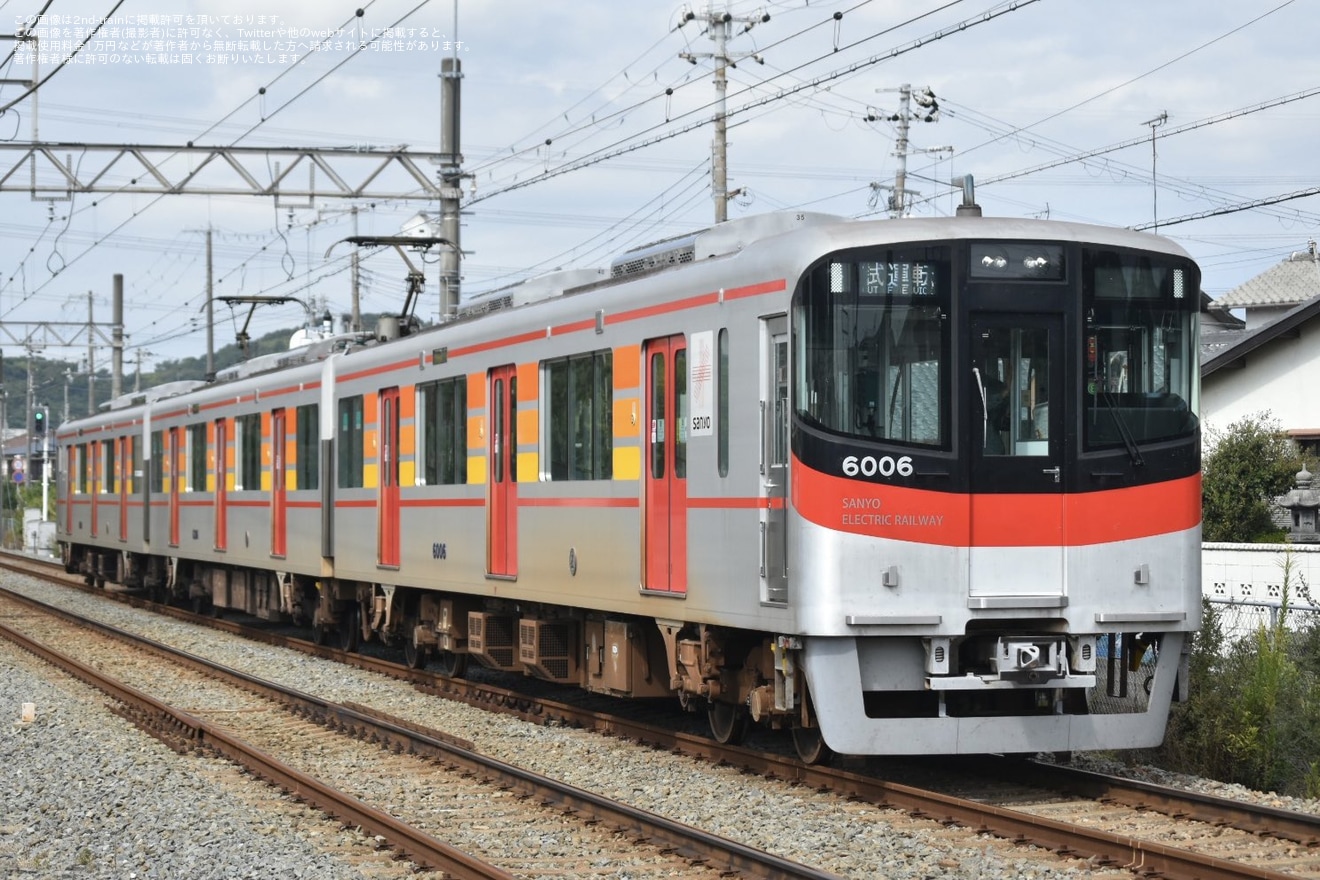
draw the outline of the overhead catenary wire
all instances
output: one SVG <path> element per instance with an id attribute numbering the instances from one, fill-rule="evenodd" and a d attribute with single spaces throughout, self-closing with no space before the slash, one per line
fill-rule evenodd
<path id="1" fill-rule="evenodd" d="M 726 111 L 728 117 L 744 113 L 768 103 L 784 99 L 799 92 L 855 73 L 865 68 L 908 53 L 950 35 L 987 22 L 1040 0 L 1010 0 L 983 14 L 978 20 L 965 20 L 889 50 L 794 86 L 782 89 L 771 96 L 750 101 Z M 666 128 L 668 123 L 654 125 L 609 147 L 601 148 L 580 159 L 469 199 L 467 204 L 473 204 L 611 159 L 673 138 L 706 125 L 708 120 L 704 119 L 642 139 L 635 139 L 653 131 Z M 890 32 L 893 27 L 850 44 L 847 48 L 851 48 Z M 708 111 L 714 106 L 713 102 L 683 114 L 689 116 Z M 832 56 L 827 55 L 799 65 L 795 71 Z"/>

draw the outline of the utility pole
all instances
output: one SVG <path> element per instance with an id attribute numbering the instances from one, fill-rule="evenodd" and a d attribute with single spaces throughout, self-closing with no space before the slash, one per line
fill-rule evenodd
<path id="1" fill-rule="evenodd" d="M 124 341 L 123 336 L 123 274 L 115 273 L 113 278 L 112 321 L 112 360 L 111 383 L 111 400 L 119 397 L 122 392 L 123 360 Z"/>
<path id="2" fill-rule="evenodd" d="M 1153 232 L 1158 232 L 1157 188 L 1156 179 L 1156 129 L 1167 123 L 1168 117 L 1167 111 L 1162 111 L 1159 115 L 1142 123 L 1142 124 L 1150 127 L 1151 133 L 1152 173 L 1152 200 L 1153 222 Z"/>
<path id="3" fill-rule="evenodd" d="M 351 256 L 351 311 L 349 331 L 355 333 L 362 331 L 360 305 L 360 272 L 359 251 L 355 248 Z M 358 208 L 355 204 L 351 209 L 354 236 L 359 235 L 358 214 Z"/>
<path id="4" fill-rule="evenodd" d="M 213 278 L 213 264 L 212 229 L 208 226 L 205 235 L 206 257 L 206 323 L 207 327 L 206 336 L 207 344 L 206 353 L 206 372 L 205 377 L 208 382 L 213 381 L 216 373 L 214 351 Z"/>
<path id="5" fill-rule="evenodd" d="M 34 409 L 34 365 L 33 361 L 35 348 L 29 345 L 27 352 L 26 372 L 27 376 L 25 407 L 25 417 L 26 451 L 29 464 L 28 473 L 31 473 L 31 465 L 33 450 L 34 425 L 32 416 Z"/>
<path id="6" fill-rule="evenodd" d="M 897 127 L 896 147 L 893 155 L 898 159 L 894 182 L 888 202 L 888 212 L 893 219 L 907 216 L 910 210 L 908 195 L 910 191 L 907 185 L 907 156 L 921 153 L 941 153 L 954 151 L 951 146 L 944 146 L 916 149 L 910 149 L 909 132 L 910 121 L 935 122 L 939 117 L 939 106 L 935 95 L 928 86 L 915 94 L 910 84 L 902 84 L 899 88 L 900 102 L 899 111 L 884 118 L 895 123 Z M 875 191 L 889 187 L 874 182 L 871 187 Z M 910 107 L 914 100 L 920 109 L 914 112 Z"/>
<path id="7" fill-rule="evenodd" d="M 714 137 L 712 145 L 712 197 L 714 204 L 716 224 L 727 220 L 727 204 L 730 198 L 740 194 L 741 190 L 729 191 L 727 181 L 726 67 L 736 67 L 736 60 L 749 57 L 763 65 L 765 60 L 755 52 L 728 54 L 727 47 L 733 25 L 740 22 L 743 26 L 738 35 L 747 34 L 756 24 L 770 21 L 770 15 L 764 11 L 747 17 L 736 17 L 726 10 L 716 11 L 712 3 L 701 17 L 707 29 L 707 36 L 715 43 L 715 51 L 707 53 L 683 52 L 679 57 L 695 65 L 700 57 L 714 60 L 714 81 L 716 92 L 716 111 L 714 117 Z M 689 22 L 699 17 L 686 7 L 680 14 L 678 28 Z"/>
<path id="8" fill-rule="evenodd" d="M 92 338 L 89 333 L 88 350 L 88 383 L 87 414 L 92 416 L 96 411 L 94 389 L 95 367 L 95 346 Z M 94 325 L 94 293 L 89 290 L 88 295 L 89 312 L 88 317 L 88 326 Z"/>
<path id="9" fill-rule="evenodd" d="M 439 171 L 441 181 L 439 237 L 449 243 L 440 251 L 438 273 L 439 297 L 439 321 L 444 322 L 452 319 L 457 313 L 460 295 L 459 287 L 461 278 L 460 207 L 463 174 L 461 168 L 463 159 L 460 146 L 461 86 L 462 73 L 459 57 L 441 59 L 441 119 Z M 455 20 L 455 36 L 458 30 Z"/>

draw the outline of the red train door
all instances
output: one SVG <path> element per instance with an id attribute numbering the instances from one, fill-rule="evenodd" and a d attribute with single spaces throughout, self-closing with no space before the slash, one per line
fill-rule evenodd
<path id="1" fill-rule="evenodd" d="M 65 449 L 65 467 L 59 472 L 58 477 L 63 483 L 66 491 L 57 494 L 59 498 L 64 498 L 64 512 L 66 524 L 66 531 L 69 535 L 73 535 L 74 523 L 74 495 L 81 491 L 77 478 L 80 456 L 85 455 L 85 446 L 68 445 Z"/>
<path id="2" fill-rule="evenodd" d="M 180 494 L 183 475 L 181 465 L 183 442 L 183 427 L 176 427 L 169 430 L 168 473 L 170 481 L 169 500 L 169 521 L 170 533 L 169 542 L 171 546 L 180 546 Z"/>
<path id="3" fill-rule="evenodd" d="M 286 479 L 285 475 L 286 447 L 286 435 L 285 410 L 281 408 L 271 411 L 271 556 L 284 557 L 287 552 L 286 503 Z"/>
<path id="4" fill-rule="evenodd" d="M 227 550 L 227 484 L 228 468 L 227 447 L 228 435 L 226 419 L 217 419 L 214 424 L 215 485 L 214 496 L 214 528 L 215 536 L 214 545 L 216 550 Z M 205 491 L 205 486 L 193 488 L 198 491 Z"/>
<path id="5" fill-rule="evenodd" d="M 90 503 L 90 532 L 92 536 L 99 537 L 100 533 L 99 516 L 99 496 L 102 490 L 102 478 L 101 471 L 104 466 L 103 460 L 105 455 L 103 443 L 99 441 L 94 441 L 88 444 L 91 494 Z"/>
<path id="6" fill-rule="evenodd" d="M 378 515 L 378 565 L 398 567 L 400 561 L 398 458 L 399 436 L 399 389 L 395 387 L 379 391 L 380 469 Z"/>
<path id="7" fill-rule="evenodd" d="M 512 577 L 517 576 L 517 552 L 516 417 L 517 411 L 516 366 L 508 365 L 492 369 L 488 376 L 488 417 L 489 425 L 487 451 L 489 466 L 487 520 L 487 572 L 493 576 Z"/>
<path id="8" fill-rule="evenodd" d="M 132 439 L 127 437 L 117 438 L 117 445 L 119 480 L 118 484 L 119 494 L 119 537 L 121 541 L 128 541 L 128 517 L 129 485 L 133 464 L 131 452 Z"/>
<path id="9" fill-rule="evenodd" d="M 687 557 L 686 444 L 687 430 L 687 352 L 684 337 L 679 335 L 646 341 L 644 348 L 646 400 L 646 423 L 643 454 L 643 589 L 682 594 L 686 593 Z"/>

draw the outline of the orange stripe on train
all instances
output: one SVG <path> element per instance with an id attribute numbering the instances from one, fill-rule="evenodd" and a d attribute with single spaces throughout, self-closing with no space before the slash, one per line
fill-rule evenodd
<path id="1" fill-rule="evenodd" d="M 1075 494 L 997 494 L 971 495 L 940 492 L 852 480 L 816 471 L 795 458 L 792 485 L 792 504 L 804 518 L 826 528 L 856 534 L 942 546 L 1081 546 L 1148 537 L 1191 529 L 1201 521 L 1201 486 L 1199 474 L 1158 484 Z"/>

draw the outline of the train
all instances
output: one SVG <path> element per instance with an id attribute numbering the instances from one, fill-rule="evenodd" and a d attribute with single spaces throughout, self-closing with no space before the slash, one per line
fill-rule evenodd
<path id="1" fill-rule="evenodd" d="M 1200 625 L 1199 267 L 1178 244 L 1143 232 L 1062 221 L 985 217 L 970 195 L 951 217 L 858 220 L 794 211 L 740 218 L 622 253 L 606 267 L 563 270 L 466 300 L 453 318 L 426 327 L 408 315 L 390 316 L 369 333 L 344 334 L 238 364 L 213 377 L 125 395 L 58 428 L 57 537 L 65 569 L 169 601 L 307 626 L 316 640 L 354 650 L 366 639 L 400 647 L 408 664 L 463 676 L 471 663 L 623 698 L 669 698 L 706 717 L 714 739 L 736 743 L 755 725 L 786 732 L 803 762 L 846 756 L 1070 752 L 1158 745 L 1173 702 L 1185 698 L 1191 638 Z"/>

